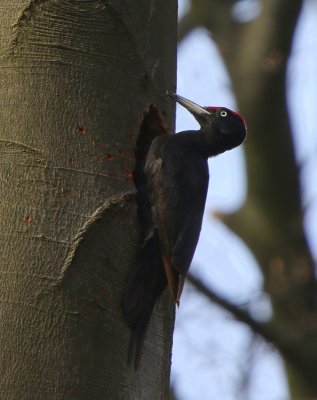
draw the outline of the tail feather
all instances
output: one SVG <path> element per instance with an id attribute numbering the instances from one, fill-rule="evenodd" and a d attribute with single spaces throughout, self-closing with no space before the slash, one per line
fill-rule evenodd
<path id="1" fill-rule="evenodd" d="M 131 365 L 134 361 L 134 368 L 137 369 L 140 360 L 144 339 L 153 309 L 157 300 L 168 284 L 165 273 L 161 254 L 160 243 L 157 235 L 155 234 L 147 239 L 141 249 L 136 268 L 131 275 L 124 293 L 122 304 L 123 315 L 128 325 L 131 329 L 131 332 L 128 355 L 128 364 Z"/>

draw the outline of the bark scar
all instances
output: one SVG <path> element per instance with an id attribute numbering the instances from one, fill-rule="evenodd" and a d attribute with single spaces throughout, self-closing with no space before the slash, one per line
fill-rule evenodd
<path id="1" fill-rule="evenodd" d="M 0 144 L 2 144 L 7 147 L 14 146 L 19 147 L 26 150 L 27 151 L 29 151 L 40 154 L 43 154 L 40 150 L 29 145 L 22 143 L 10 140 L 8 140 L 0 139 Z"/>
<path id="2" fill-rule="evenodd" d="M 31 19 L 33 15 L 35 10 L 40 7 L 45 3 L 52 0 L 30 0 L 28 3 L 21 12 L 20 15 L 16 21 L 12 26 L 13 30 L 13 34 L 11 42 L 9 48 L 9 53 L 12 54 L 18 42 L 18 38 L 19 30 Z"/>
<path id="3" fill-rule="evenodd" d="M 94 212 L 79 230 L 73 239 L 67 256 L 62 267 L 58 285 L 63 284 L 67 281 L 72 281 L 83 269 L 86 274 L 91 274 L 95 273 L 93 265 L 85 265 L 85 263 L 89 264 L 90 257 L 93 263 L 96 257 L 97 259 L 96 264 L 101 257 L 101 262 L 108 259 L 107 251 L 104 247 L 107 242 L 115 242 L 113 237 L 108 232 L 117 227 L 113 227 L 113 222 L 118 218 L 125 219 L 123 210 L 135 204 L 135 193 L 129 192 L 128 193 L 112 196 L 103 204 L 99 207 Z"/>

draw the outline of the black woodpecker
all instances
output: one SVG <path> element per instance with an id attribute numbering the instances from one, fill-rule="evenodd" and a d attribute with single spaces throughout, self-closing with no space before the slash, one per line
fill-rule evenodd
<path id="1" fill-rule="evenodd" d="M 123 315 L 131 329 L 131 335 L 129 353 L 129 363 L 133 358 L 135 369 L 139 361 L 142 344 L 148 323 L 156 301 L 168 284 L 174 303 L 179 304 L 186 276 L 192 260 L 200 234 L 209 180 L 209 174 L 207 161 L 209 157 L 215 156 L 240 145 L 246 137 L 247 130 L 245 122 L 240 114 L 225 107 L 201 107 L 193 102 L 171 92 L 167 92 L 168 96 L 175 100 L 193 114 L 200 125 L 199 131 L 185 131 L 172 135 L 162 135 L 154 139 L 148 152 L 144 169 L 144 176 L 145 180 L 150 219 L 144 234 L 144 241 L 141 249 L 137 268 L 131 276 L 123 297 Z"/>

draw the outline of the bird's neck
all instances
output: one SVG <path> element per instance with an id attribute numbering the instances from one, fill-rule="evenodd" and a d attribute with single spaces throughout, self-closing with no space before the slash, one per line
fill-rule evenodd
<path id="1" fill-rule="evenodd" d="M 190 143 L 192 150 L 196 151 L 202 156 L 208 158 L 222 153 L 226 151 L 226 147 L 218 140 L 216 135 L 212 135 L 204 132 L 205 131 L 199 131 L 191 133 L 191 138 Z"/>

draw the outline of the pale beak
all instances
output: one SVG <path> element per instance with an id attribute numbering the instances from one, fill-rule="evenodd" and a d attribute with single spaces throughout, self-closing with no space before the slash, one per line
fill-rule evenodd
<path id="1" fill-rule="evenodd" d="M 206 109 L 195 103 L 183 97 L 168 91 L 167 90 L 166 95 L 167 95 L 175 100 L 189 111 L 196 117 L 200 117 L 209 116 L 212 114 L 206 110 Z"/>

